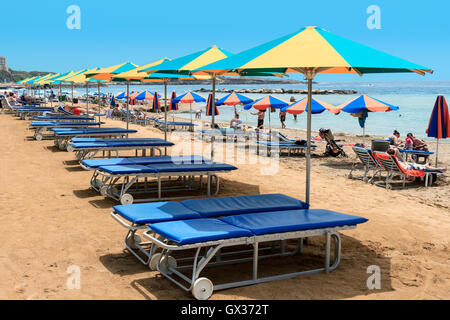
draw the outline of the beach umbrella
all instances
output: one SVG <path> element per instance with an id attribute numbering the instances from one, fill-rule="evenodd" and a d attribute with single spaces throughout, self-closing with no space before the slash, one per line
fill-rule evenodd
<path id="1" fill-rule="evenodd" d="M 271 110 L 276 109 L 280 109 L 288 106 L 289 104 L 283 100 L 277 98 L 270 95 L 266 96 L 244 106 L 244 109 L 247 110 L 254 108 L 260 111 L 266 110 L 270 107 L 269 116 L 269 130 L 271 133 L 271 115 L 270 117 Z"/>
<path id="2" fill-rule="evenodd" d="M 125 99 L 127 96 L 127 92 L 125 91 L 123 92 L 121 92 L 114 97 L 117 99 Z"/>
<path id="3" fill-rule="evenodd" d="M 212 99 L 212 95 L 211 92 L 208 96 L 206 108 L 206 116 L 212 116 L 214 109 L 214 115 L 219 115 L 219 111 L 217 107 L 218 106 L 214 106 L 213 108 Z"/>
<path id="4" fill-rule="evenodd" d="M 436 150 L 436 168 L 438 164 L 439 139 L 445 139 L 450 137 L 450 119 L 448 107 L 447 103 L 443 95 L 437 96 L 437 98 L 433 109 L 430 118 L 428 127 L 426 131 L 428 137 L 436 138 L 437 145 Z"/>
<path id="5" fill-rule="evenodd" d="M 193 122 L 192 115 L 192 103 L 199 102 L 206 102 L 206 99 L 203 97 L 199 95 L 194 92 L 190 92 L 190 91 L 186 93 L 179 96 L 172 100 L 175 103 L 189 103 L 190 105 L 190 117 L 191 123 Z"/>
<path id="6" fill-rule="evenodd" d="M 217 101 L 215 103 L 216 106 L 227 105 L 234 106 L 234 112 L 236 115 L 236 105 L 243 104 L 243 105 L 248 104 L 254 101 L 254 100 L 244 95 L 237 93 L 233 91 L 233 92 L 223 97 Z"/>
<path id="7" fill-rule="evenodd" d="M 174 111 L 178 110 L 178 104 L 173 100 L 176 98 L 176 94 L 174 90 L 172 93 L 172 94 L 169 107 L 169 110 Z"/>
<path id="8" fill-rule="evenodd" d="M 157 109 L 159 113 L 160 108 L 161 108 L 159 99 L 158 94 L 159 93 L 155 92 L 153 100 L 152 108 L 155 112 Z"/>
<path id="9" fill-rule="evenodd" d="M 361 75 L 371 73 L 408 73 L 413 72 L 422 75 L 433 72 L 433 70 L 388 54 L 331 33 L 321 28 L 315 27 L 305 27 L 295 32 L 247 50 L 211 64 L 204 66 L 192 71 L 192 74 L 228 75 L 235 76 L 247 72 L 302 73 L 308 83 L 308 101 L 312 100 L 312 83 L 317 74 L 321 73 L 340 74 L 350 74 Z M 307 117 L 307 139 L 306 162 L 306 184 L 305 201 L 310 204 L 311 141 L 311 118 L 312 112 L 308 108 Z"/>
<path id="10" fill-rule="evenodd" d="M 146 89 L 145 91 L 138 93 L 135 98 L 137 100 L 153 100 L 154 95 L 148 91 Z"/>
<path id="11" fill-rule="evenodd" d="M 360 127 L 363 129 L 363 146 L 365 141 L 365 122 L 368 116 L 368 112 L 386 112 L 395 111 L 399 110 L 399 107 L 365 95 L 362 95 L 338 106 L 337 109 L 351 114 L 353 116 L 357 117 L 359 122 Z"/>
<path id="12" fill-rule="evenodd" d="M 340 110 L 339 108 L 327 103 L 314 98 L 312 98 L 312 105 L 311 114 L 319 114 L 327 110 L 335 114 L 339 114 Z M 291 104 L 286 107 L 282 108 L 281 111 L 285 112 L 292 114 L 301 114 L 308 111 L 309 103 L 307 97 L 300 100 Z"/>

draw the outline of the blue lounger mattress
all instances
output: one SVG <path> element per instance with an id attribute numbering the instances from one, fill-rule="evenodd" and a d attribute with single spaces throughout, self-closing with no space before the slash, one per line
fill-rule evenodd
<path id="1" fill-rule="evenodd" d="M 68 135 L 72 136 L 74 135 L 107 134 L 118 134 L 137 133 L 137 130 L 118 128 L 78 128 L 80 129 L 74 128 L 52 128 L 54 129 L 50 129 L 57 135 L 64 136 L 64 135 Z"/>
<path id="2" fill-rule="evenodd" d="M 78 120 L 76 121 L 83 120 L 87 121 L 90 120 L 94 120 L 94 118 L 92 117 L 85 117 L 67 116 L 46 116 L 40 115 L 38 116 L 33 116 L 33 119 L 42 120 Z"/>
<path id="3" fill-rule="evenodd" d="M 237 215 L 216 219 L 208 218 L 172 221 L 156 223 L 148 226 L 152 231 L 170 240 L 182 245 L 240 237 L 246 237 L 269 234 L 337 227 L 348 226 L 366 222 L 368 220 L 361 217 L 349 215 L 322 209 L 304 209 L 301 210 L 276 211 Z"/>
<path id="4" fill-rule="evenodd" d="M 102 123 L 96 122 L 71 122 L 67 121 L 67 122 L 47 121 L 32 121 L 30 125 L 34 127 L 49 127 L 68 126 L 97 126 L 101 124 Z"/>
<path id="5" fill-rule="evenodd" d="M 295 144 L 293 141 L 292 143 L 286 142 L 280 142 L 262 141 L 257 141 L 258 144 L 261 144 L 274 147 L 283 147 L 302 148 L 306 148 L 307 146 L 306 144 L 302 145 Z M 315 148 L 318 146 L 314 145 L 311 145 L 311 148 Z"/>
<path id="6" fill-rule="evenodd" d="M 403 149 L 399 149 L 400 152 L 413 154 L 420 155 L 430 155 L 434 154 L 434 152 L 421 150 L 411 150 Z"/>
<path id="7" fill-rule="evenodd" d="M 123 139 L 115 138 L 90 138 L 76 137 L 71 140 L 72 143 L 104 143 L 120 141 L 119 142 L 125 141 L 132 142 L 138 142 L 157 141 L 164 141 L 163 139 L 159 138 L 121 138 Z"/>
<path id="8" fill-rule="evenodd" d="M 14 108 L 14 110 L 21 111 L 53 111 L 53 108 L 45 107 L 16 107 L 18 108 Z"/>
<path id="9" fill-rule="evenodd" d="M 92 142 L 72 143 L 71 146 L 75 149 L 92 149 L 103 148 L 124 147 L 167 147 L 175 145 L 171 142 L 160 139 L 156 139 L 147 141 L 126 141 L 129 139 L 116 139 L 116 141 L 104 142 Z"/>
<path id="10" fill-rule="evenodd" d="M 167 122 L 159 120 L 155 120 L 155 122 L 162 124 L 172 125 L 177 126 L 197 126 L 197 125 L 190 122 L 168 121 Z"/>
<path id="11" fill-rule="evenodd" d="M 199 199 L 185 200 L 180 202 L 163 202 L 125 205 L 118 205 L 113 207 L 114 211 L 121 216 L 131 222 L 138 225 L 167 221 L 188 219 L 226 216 L 269 211 L 278 211 L 302 209 L 308 209 L 308 204 L 294 198 L 281 194 L 266 194 L 262 195 L 253 195 Z M 163 215 L 161 212 L 162 208 L 166 209 Z M 174 205 L 166 205 L 171 203 Z"/>
<path id="12" fill-rule="evenodd" d="M 184 172 L 196 172 L 219 171 L 225 171 L 236 170 L 236 167 L 228 164 L 222 163 L 204 163 L 200 164 L 196 163 L 183 163 L 179 164 L 173 163 L 159 163 L 161 164 L 145 165 L 120 165 L 102 166 L 98 167 L 98 170 L 112 174 L 128 174 L 153 173 L 162 173 L 169 172 L 167 173 Z"/>
<path id="13" fill-rule="evenodd" d="M 117 158 L 86 159 L 81 161 L 83 165 L 89 168 L 95 169 L 101 166 L 120 165 L 145 165 L 163 163 L 167 162 L 174 163 L 193 163 L 191 162 L 198 163 L 208 162 L 209 160 L 200 156 L 193 155 L 191 156 L 165 156 L 143 157 Z"/>

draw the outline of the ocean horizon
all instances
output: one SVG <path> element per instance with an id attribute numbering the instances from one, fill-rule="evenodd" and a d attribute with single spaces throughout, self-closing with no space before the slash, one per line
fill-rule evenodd
<path id="1" fill-rule="evenodd" d="M 356 90 L 358 94 L 344 95 L 337 94 L 323 95 L 315 95 L 315 98 L 335 105 L 339 105 L 360 95 L 364 94 L 399 107 L 399 111 L 373 113 L 369 113 L 366 123 L 365 133 L 373 135 L 390 135 L 394 130 L 398 130 L 404 138 L 409 131 L 418 137 L 426 138 L 425 130 L 428 126 L 429 119 L 437 96 L 442 95 L 450 97 L 450 81 L 391 81 L 381 82 L 377 81 L 345 82 L 318 82 L 313 85 L 313 89 L 335 89 Z M 353 134 L 363 134 L 356 118 L 345 112 L 335 115 L 325 110 L 322 114 L 312 115 L 312 129 L 317 130 L 321 128 L 331 128 L 334 133 L 339 132 Z M 304 83 L 292 84 L 281 84 L 261 84 L 217 85 L 217 89 L 259 89 L 263 88 L 274 89 L 308 89 Z M 210 90 L 211 86 L 203 84 L 199 85 L 172 85 L 168 84 L 168 98 L 174 90 L 177 96 L 191 90 L 198 90 L 202 88 Z M 287 114 L 286 121 L 287 128 L 298 129 L 306 129 L 306 113 L 299 115 L 295 121 L 293 115 Z M 232 119 L 234 111 L 233 107 L 227 106 L 219 106 L 219 114 L 216 118 L 218 122 L 228 122 Z M 164 94 L 164 85 L 130 85 L 130 92 L 148 90 L 152 92 L 156 91 L 162 95 Z M 256 126 L 256 116 L 250 114 L 253 110 L 245 111 L 242 106 L 236 106 L 242 121 L 249 125 Z M 100 88 L 102 92 L 116 94 L 126 90 L 126 85 L 112 85 Z M 307 95 L 285 93 L 272 95 L 288 102 L 292 96 L 298 101 Z M 281 128 L 278 110 L 270 115 L 270 124 L 272 128 Z M 202 119 L 205 119 L 205 103 L 193 103 L 192 111 L 202 109 Z M 266 94 L 245 94 L 254 99 L 262 97 Z M 97 92 L 97 87 L 93 84 L 88 93 L 93 94 Z M 81 88 L 77 88 L 78 96 L 84 95 L 86 91 Z M 191 118 L 188 113 L 178 113 L 180 117 Z M 216 99 L 223 97 L 228 93 L 216 93 Z M 266 128 L 269 124 L 268 114 L 265 120 Z M 208 93 L 199 93 L 206 98 Z M 54 88 L 55 93 L 58 88 Z M 65 88 L 63 91 L 68 92 Z"/>

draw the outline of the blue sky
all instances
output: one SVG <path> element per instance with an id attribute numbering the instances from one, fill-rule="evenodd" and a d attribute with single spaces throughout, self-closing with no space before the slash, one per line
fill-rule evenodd
<path id="1" fill-rule="evenodd" d="M 302 1 L 270 0 L 251 1 L 239 0 L 213 1 L 209 0 L 171 1 L 137 0 L 119 1 L 81 0 L 27 1 L 2 1 L 2 15 L 0 22 L 3 44 L 0 49 L 0 55 L 7 57 L 9 66 L 16 70 L 32 70 L 62 72 L 97 66 L 104 67 L 128 61 L 141 65 L 163 57 L 174 58 L 206 48 L 214 44 L 235 53 L 292 32 L 304 26 L 316 25 L 334 33 L 433 69 L 435 73 L 425 78 L 413 74 L 349 76 L 335 75 L 320 75 L 319 81 L 446 80 L 450 80 L 450 20 L 448 16 L 450 5 L 448 1 L 438 0 L 419 1 L 413 0 L 384 1 L 380 0 Z M 69 5 L 78 5 L 81 10 L 81 30 L 69 30 L 66 26 L 67 15 L 66 10 Z M 366 11 L 370 5 L 378 5 L 381 10 L 381 30 L 368 30 L 366 23 L 369 16 Z"/>

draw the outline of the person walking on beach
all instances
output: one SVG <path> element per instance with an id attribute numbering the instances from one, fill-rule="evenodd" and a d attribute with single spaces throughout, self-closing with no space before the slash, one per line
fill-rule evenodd
<path id="1" fill-rule="evenodd" d="M 280 116 L 280 120 L 282 127 L 282 129 L 285 129 L 286 127 L 285 123 L 286 117 L 286 111 L 281 111 L 280 109 L 279 118 Z"/>
<path id="2" fill-rule="evenodd" d="M 263 129 L 265 113 L 266 110 L 261 110 L 255 113 L 251 113 L 251 115 L 257 115 L 258 117 L 257 128 L 259 129 Z"/>

